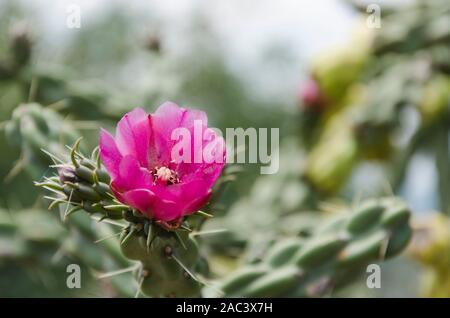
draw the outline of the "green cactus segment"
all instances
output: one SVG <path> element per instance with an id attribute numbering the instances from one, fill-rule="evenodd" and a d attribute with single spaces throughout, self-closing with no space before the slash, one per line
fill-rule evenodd
<path id="1" fill-rule="evenodd" d="M 239 291 L 242 287 L 247 285 L 251 283 L 258 278 L 263 276 L 269 272 L 269 269 L 265 267 L 259 267 L 249 266 L 243 268 L 229 276 L 229 277 L 225 279 L 221 286 L 221 290 L 227 295 L 233 294 L 237 291 Z"/>
<path id="2" fill-rule="evenodd" d="M 294 257 L 296 252 L 301 249 L 302 243 L 297 239 L 287 239 L 277 243 L 268 253 L 266 257 L 267 262 L 270 266 L 275 267 L 279 266 L 285 263 L 290 261 Z"/>
<path id="3" fill-rule="evenodd" d="M 261 262 L 249 265 L 233 273 L 219 284 L 219 288 L 227 297 L 317 297 L 322 296 L 332 289 L 339 287 L 352 280 L 341 278 L 356 270 L 363 270 L 366 265 L 372 262 L 377 262 L 396 255 L 402 251 L 409 242 L 412 232 L 408 223 L 410 213 L 406 205 L 399 198 L 382 198 L 366 201 L 357 209 L 345 215 L 339 215 L 326 226 L 317 231 L 308 239 L 290 238 L 275 244 L 267 253 Z"/>
<path id="4" fill-rule="evenodd" d="M 349 221 L 347 225 L 347 230 L 352 233 L 362 233 L 366 231 L 375 224 L 380 217 L 383 212 L 383 207 L 376 203 L 372 201 L 373 202 L 368 202 L 358 209 L 353 216 Z"/>
<path id="5" fill-rule="evenodd" d="M 329 237 L 323 238 L 315 238 L 310 241 L 300 250 L 298 255 L 294 259 L 295 264 L 305 269 L 314 268 L 326 262 L 330 259 L 334 258 L 340 252 L 342 248 L 346 246 L 348 242 L 348 240 L 340 238 L 335 235 L 329 235 Z"/>
<path id="6" fill-rule="evenodd" d="M 143 226 L 139 223 L 130 225 L 121 235 L 121 248 L 122 252 L 127 258 L 141 262 L 141 267 L 138 273 L 137 281 L 139 282 L 142 293 L 152 297 L 195 297 L 200 295 L 201 284 L 195 274 L 198 266 L 200 266 L 200 260 L 199 253 L 196 241 L 185 231 L 167 231 L 155 225 Z M 154 235 L 149 244 L 148 238 Z"/>
<path id="7" fill-rule="evenodd" d="M 256 279 L 248 285 L 240 292 L 247 297 L 267 297 L 267 295 L 280 295 L 290 290 L 296 286 L 298 281 L 304 276 L 301 269 L 294 265 L 287 265 L 289 266 L 284 266 L 271 271 L 265 275 Z"/>

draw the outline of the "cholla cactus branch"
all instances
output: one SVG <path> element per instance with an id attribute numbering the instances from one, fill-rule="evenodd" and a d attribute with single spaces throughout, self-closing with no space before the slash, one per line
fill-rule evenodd
<path id="1" fill-rule="evenodd" d="M 332 289 L 350 281 L 349 273 L 359 269 L 371 262 L 381 261 L 397 254 L 405 248 L 411 236 L 411 229 L 408 223 L 410 212 L 404 203 L 396 198 L 383 198 L 376 200 L 366 201 L 355 212 L 337 217 L 320 229 L 309 239 L 289 239 L 278 242 L 267 253 L 264 259 L 260 262 L 240 269 L 221 282 L 219 287 L 227 297 L 316 297 L 324 295 Z"/>
<path id="2" fill-rule="evenodd" d="M 95 153 L 89 158 L 80 153 L 79 146 L 81 139 L 80 137 L 71 148 L 69 161 L 60 163 L 54 166 L 57 170 L 59 176 L 54 176 L 49 178 L 45 178 L 44 182 L 36 182 L 35 184 L 55 193 L 59 195 L 56 198 L 50 197 L 51 201 L 50 208 L 65 202 L 74 207 L 66 212 L 67 216 L 79 210 L 84 210 L 91 214 L 100 214 L 102 218 L 119 219 L 123 218 L 123 212 L 131 209 L 128 206 L 120 204 L 114 197 L 110 190 L 109 185 L 110 179 L 108 173 L 104 171 L 98 160 L 92 160 L 95 155 Z M 52 154 L 52 158 L 57 157 Z"/>

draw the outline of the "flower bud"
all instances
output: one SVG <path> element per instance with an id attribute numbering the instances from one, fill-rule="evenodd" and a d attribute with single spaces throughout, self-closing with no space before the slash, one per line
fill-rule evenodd
<path id="1" fill-rule="evenodd" d="M 75 173 L 75 169 L 72 167 L 68 165 L 66 166 L 65 166 L 58 168 L 58 173 L 60 182 L 63 184 L 67 182 L 75 183 L 78 182 L 78 178 L 76 174 Z"/>

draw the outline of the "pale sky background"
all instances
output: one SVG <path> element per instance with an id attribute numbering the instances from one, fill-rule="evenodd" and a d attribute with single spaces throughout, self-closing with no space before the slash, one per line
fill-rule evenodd
<path id="1" fill-rule="evenodd" d="M 247 88 L 266 93 L 268 98 L 283 95 L 291 95 L 304 72 L 304 67 L 312 56 L 325 49 L 345 42 L 356 23 L 356 14 L 339 0 L 323 0 L 319 1 L 301 0 L 161 0 L 154 1 L 141 0 L 122 1 L 118 0 L 21 0 L 32 7 L 40 16 L 39 22 L 43 24 L 47 38 L 59 41 L 69 38 L 77 30 L 66 28 L 67 7 L 73 3 L 81 7 L 81 25 L 91 23 L 101 14 L 116 4 L 121 4 L 129 16 L 143 17 L 145 11 L 164 23 L 164 32 L 167 37 L 174 39 L 181 44 L 184 38 L 181 33 L 190 23 L 193 13 L 200 11 L 206 16 L 214 32 L 222 43 L 226 43 L 224 54 L 231 69 L 238 70 L 237 74 L 248 83 Z M 278 51 L 288 45 L 289 52 L 285 52 L 291 60 L 289 64 L 290 72 L 278 65 L 272 65 L 260 62 L 262 58 L 273 45 L 279 45 Z M 277 82 L 279 78 L 283 78 L 284 84 Z"/>

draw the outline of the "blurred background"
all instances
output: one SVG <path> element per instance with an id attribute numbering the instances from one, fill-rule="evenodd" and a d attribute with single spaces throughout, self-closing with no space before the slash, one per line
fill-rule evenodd
<path id="1" fill-rule="evenodd" d="M 368 289 L 360 273 L 356 273 L 330 296 L 359 297 L 450 297 L 450 154 L 449 150 L 450 52 L 450 3 L 444 0 L 422 1 L 302 1 L 296 0 L 136 1 L 76 0 L 70 1 L 28 0 L 0 1 L 0 297 L 103 297 L 134 296 L 136 287 L 127 274 L 99 279 L 100 274 L 125 267 L 127 262 L 117 249 L 114 239 L 94 243 L 112 231 L 107 225 L 91 224 L 81 214 L 66 224 L 60 221 L 57 211 L 49 212 L 40 192 L 32 183 L 48 174 L 51 161 L 41 148 L 57 153 L 83 135 L 86 153 L 97 145 L 99 126 L 111 130 L 124 113 L 137 106 L 152 111 L 164 101 L 171 100 L 183 106 L 206 110 L 211 126 L 219 128 L 263 127 L 280 129 L 280 170 L 277 174 L 261 176 L 257 165 L 243 165 L 213 207 L 215 217 L 204 225 L 206 229 L 227 229 L 224 233 L 209 236 L 202 245 L 208 255 L 213 278 L 226 274 L 246 262 L 254 262 L 274 242 L 288 236 L 308 236 L 323 219 L 346 210 L 365 198 L 396 195 L 404 198 L 413 212 L 414 237 L 406 253 L 383 264 L 382 289 Z M 66 288 L 66 265 L 74 262 L 82 265 L 83 289 Z"/>

